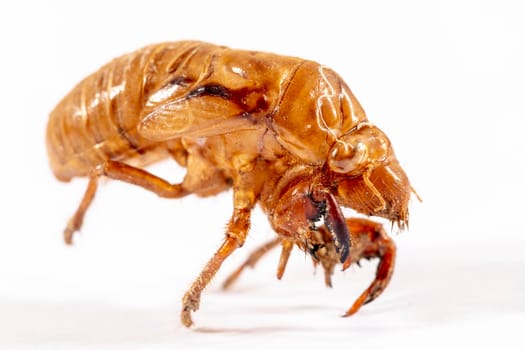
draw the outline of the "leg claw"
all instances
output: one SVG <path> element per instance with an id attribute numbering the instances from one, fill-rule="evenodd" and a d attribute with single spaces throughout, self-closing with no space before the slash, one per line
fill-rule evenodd
<path id="1" fill-rule="evenodd" d="M 193 323 L 191 316 L 191 310 L 189 310 L 183 309 L 180 316 L 181 321 L 184 326 L 189 328 L 190 327 L 194 324 Z"/>

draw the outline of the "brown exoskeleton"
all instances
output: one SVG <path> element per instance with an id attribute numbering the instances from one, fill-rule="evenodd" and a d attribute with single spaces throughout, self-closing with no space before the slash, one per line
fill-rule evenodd
<path id="1" fill-rule="evenodd" d="M 258 202 L 279 237 L 266 246 L 283 245 L 278 274 L 282 274 L 293 245 L 307 252 L 324 267 L 327 285 L 336 264 L 343 263 L 343 269 L 362 258 L 379 257 L 380 261 L 375 280 L 346 313 L 350 315 L 383 292 L 392 274 L 395 257 L 395 246 L 380 225 L 366 219 L 345 219 L 340 207 L 347 207 L 366 215 L 383 217 L 403 227 L 408 223 L 408 202 L 412 190 L 408 179 L 397 161 L 387 136 L 368 121 L 363 110 L 348 87 L 335 72 L 312 61 L 257 52 L 235 50 L 200 42 L 186 41 L 149 46 L 114 60 L 80 82 L 57 106 L 51 114 L 47 130 L 47 147 L 52 170 L 59 180 L 66 181 L 78 176 L 88 176 L 89 182 L 85 194 L 77 210 L 68 223 L 64 233 L 66 242 L 71 243 L 73 234 L 80 229 L 85 214 L 95 194 L 99 177 L 103 176 L 141 186 L 165 198 L 178 198 L 191 194 L 205 197 L 233 188 L 234 211 L 226 229 L 225 240 L 184 296 L 181 320 L 186 327 L 192 324 L 191 313 L 199 308 L 201 293 L 227 257 L 244 243 L 250 226 L 250 213 Z M 182 183 L 172 184 L 144 170 L 144 166 L 169 155 L 188 170 Z M 248 263 L 255 261 L 262 254 L 260 249 Z"/>

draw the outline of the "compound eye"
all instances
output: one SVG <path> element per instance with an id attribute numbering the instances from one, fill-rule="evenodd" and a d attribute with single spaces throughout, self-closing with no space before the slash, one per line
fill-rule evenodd
<path id="1" fill-rule="evenodd" d="M 329 167 L 334 171 L 338 173 L 343 173 L 351 175 L 358 175 L 364 172 L 366 168 L 375 167 L 388 161 L 393 154 L 389 141 L 385 134 L 379 129 L 369 124 L 363 124 L 356 130 L 343 136 L 335 142 L 330 151 L 328 161 Z"/>
<path id="2" fill-rule="evenodd" d="M 339 173 L 350 174 L 354 173 L 358 170 L 366 166 L 368 155 L 368 150 L 366 145 L 360 142 L 353 145 L 343 141 L 337 141 L 332 148 L 329 155 L 328 162 L 329 167 L 335 172 Z"/>

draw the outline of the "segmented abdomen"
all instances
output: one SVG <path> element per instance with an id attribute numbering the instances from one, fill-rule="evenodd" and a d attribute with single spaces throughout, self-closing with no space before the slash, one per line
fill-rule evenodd
<path id="1" fill-rule="evenodd" d="M 148 140 L 138 135 L 137 128 L 148 91 L 155 88 L 167 74 L 166 70 L 175 69 L 183 63 L 186 56 L 193 55 L 202 44 L 195 42 L 182 42 L 150 46 L 130 54 L 117 58 L 80 82 L 56 107 L 51 113 L 47 128 L 47 148 L 51 167 L 56 177 L 65 182 L 75 176 L 85 176 L 94 168 L 108 160 L 127 160 L 133 158 L 149 158 L 153 154 L 153 158 L 157 158 L 152 150 L 160 150 L 164 146 Z"/>

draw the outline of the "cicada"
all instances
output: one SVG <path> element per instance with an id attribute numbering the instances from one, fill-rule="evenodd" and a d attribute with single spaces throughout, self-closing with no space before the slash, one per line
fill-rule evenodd
<path id="1" fill-rule="evenodd" d="M 388 137 L 367 119 L 366 114 L 348 86 L 333 70 L 310 60 L 252 51 L 237 50 L 196 41 L 182 41 L 148 46 L 113 60 L 80 82 L 52 111 L 47 128 L 47 148 L 52 171 L 59 180 L 68 181 L 74 177 L 87 177 L 89 181 L 80 205 L 65 227 L 64 236 L 67 243 L 71 243 L 73 234 L 80 229 L 85 214 L 95 195 L 99 178 L 105 177 L 140 186 L 165 198 L 181 198 L 190 194 L 205 197 L 233 189 L 233 213 L 227 225 L 224 241 L 183 297 L 181 319 L 186 327 L 192 324 L 191 313 L 199 308 L 201 294 L 226 258 L 244 244 L 249 231 L 251 212 L 258 203 L 278 237 L 256 252 L 226 281 L 228 286 L 246 265 L 253 264 L 268 248 L 281 245 L 282 251 L 277 276 L 282 277 L 290 253 L 295 246 L 311 255 L 312 259 L 324 268 L 326 284 L 330 285 L 334 266 L 341 264 L 344 269 L 363 258 L 380 258 L 375 279 L 344 315 L 352 315 L 365 303 L 372 301 L 384 290 L 393 273 L 396 251 L 394 243 L 380 224 L 364 218 L 344 218 L 342 206 L 364 215 L 386 218 L 404 229 L 408 222 L 408 203 L 413 190 L 395 155 Z M 187 170 L 182 183 L 171 183 L 147 171 L 148 164 L 170 157 Z"/>

